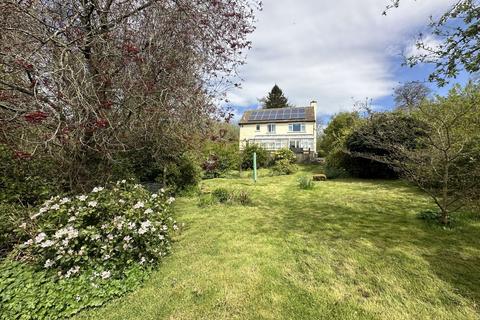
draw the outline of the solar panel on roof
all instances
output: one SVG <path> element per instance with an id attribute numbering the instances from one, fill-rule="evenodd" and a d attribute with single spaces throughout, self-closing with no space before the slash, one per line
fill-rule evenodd
<path id="1" fill-rule="evenodd" d="M 257 110 L 252 112 L 249 118 L 249 121 L 259 121 L 280 120 L 301 119 L 305 118 L 306 112 L 306 108 L 284 108 L 286 109 L 272 110 Z"/>

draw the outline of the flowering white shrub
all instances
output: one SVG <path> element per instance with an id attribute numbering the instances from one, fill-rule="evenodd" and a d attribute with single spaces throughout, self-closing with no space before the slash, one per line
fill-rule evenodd
<path id="1" fill-rule="evenodd" d="M 178 228 L 171 214 L 170 207 L 174 199 L 161 190 L 159 194 L 152 194 L 139 185 L 134 185 L 124 180 L 109 188 L 96 187 L 90 193 L 70 198 L 55 197 L 45 202 L 35 215 L 31 216 L 27 229 L 31 238 L 20 246 L 24 253 L 44 268 L 57 270 L 61 277 L 71 277 L 87 269 L 96 271 L 94 275 L 106 279 L 122 271 L 126 266 L 136 262 L 141 264 L 154 263 L 170 251 L 170 233 Z"/>

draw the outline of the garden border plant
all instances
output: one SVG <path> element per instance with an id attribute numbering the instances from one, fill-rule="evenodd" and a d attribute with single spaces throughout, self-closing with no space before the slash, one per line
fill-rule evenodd
<path id="1" fill-rule="evenodd" d="M 44 318 L 64 318 L 72 315 L 88 306 L 97 306 L 138 286 L 146 276 L 148 270 L 170 252 L 172 232 L 179 228 L 172 214 L 171 206 L 175 199 L 166 191 L 161 189 L 159 193 L 151 193 L 138 184 L 123 180 L 108 187 L 95 187 L 90 193 L 69 197 L 56 196 L 45 202 L 36 212 L 21 223 L 18 229 L 19 236 L 29 240 L 17 246 L 9 257 L 0 263 L 0 284 L 3 289 L 0 293 L 0 319 L 8 319 L 20 316 L 25 319 Z"/>

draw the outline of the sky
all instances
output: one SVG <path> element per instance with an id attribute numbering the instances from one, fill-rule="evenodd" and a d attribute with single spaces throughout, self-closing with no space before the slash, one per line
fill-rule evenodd
<path id="1" fill-rule="evenodd" d="M 317 118 L 325 122 L 334 114 L 341 111 L 352 110 L 354 101 L 372 99 L 373 104 L 381 108 L 393 107 L 393 89 L 401 83 L 426 80 L 432 69 L 431 65 L 422 65 L 411 68 L 402 65 L 402 53 L 416 53 L 415 40 L 419 33 L 428 31 L 427 27 L 431 14 L 435 17 L 446 11 L 457 0 L 403 0 L 399 8 L 390 10 L 386 17 L 382 13 L 389 0 L 264 0 L 263 11 L 258 13 L 257 29 L 251 36 L 253 47 L 247 57 L 246 64 L 239 71 L 240 77 L 244 80 L 241 89 L 232 90 L 228 96 L 237 121 L 245 110 L 259 108 L 258 99 L 264 96 L 270 91 L 274 84 L 278 84 L 291 103 L 296 106 L 307 106 L 312 99 L 318 101 Z M 446 88 L 437 89 L 434 84 L 429 84 L 435 92 L 444 93 Z M 433 45 L 436 39 L 428 36 Z M 464 82 L 465 74 L 457 81 Z"/>

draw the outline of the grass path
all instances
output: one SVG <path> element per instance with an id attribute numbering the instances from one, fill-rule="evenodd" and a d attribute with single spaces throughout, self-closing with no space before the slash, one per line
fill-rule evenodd
<path id="1" fill-rule="evenodd" d="M 200 210 L 196 198 L 182 198 L 177 202 L 178 220 L 186 224 L 182 234 L 177 237 L 173 252 L 145 284 L 141 289 L 100 309 L 82 314 L 79 318 L 98 319 L 369 319 L 480 319 L 480 221 L 466 215 L 460 218 L 456 229 L 444 230 L 415 218 L 416 212 L 432 206 L 428 200 L 400 182 L 361 181 L 357 180 L 331 181 L 319 183 L 314 190 L 299 190 L 296 180 L 297 176 L 273 177 L 261 177 L 256 186 L 247 178 L 209 180 L 204 182 L 202 188 L 208 191 L 220 186 L 250 191 L 255 204 L 250 207 L 216 205 Z"/>

